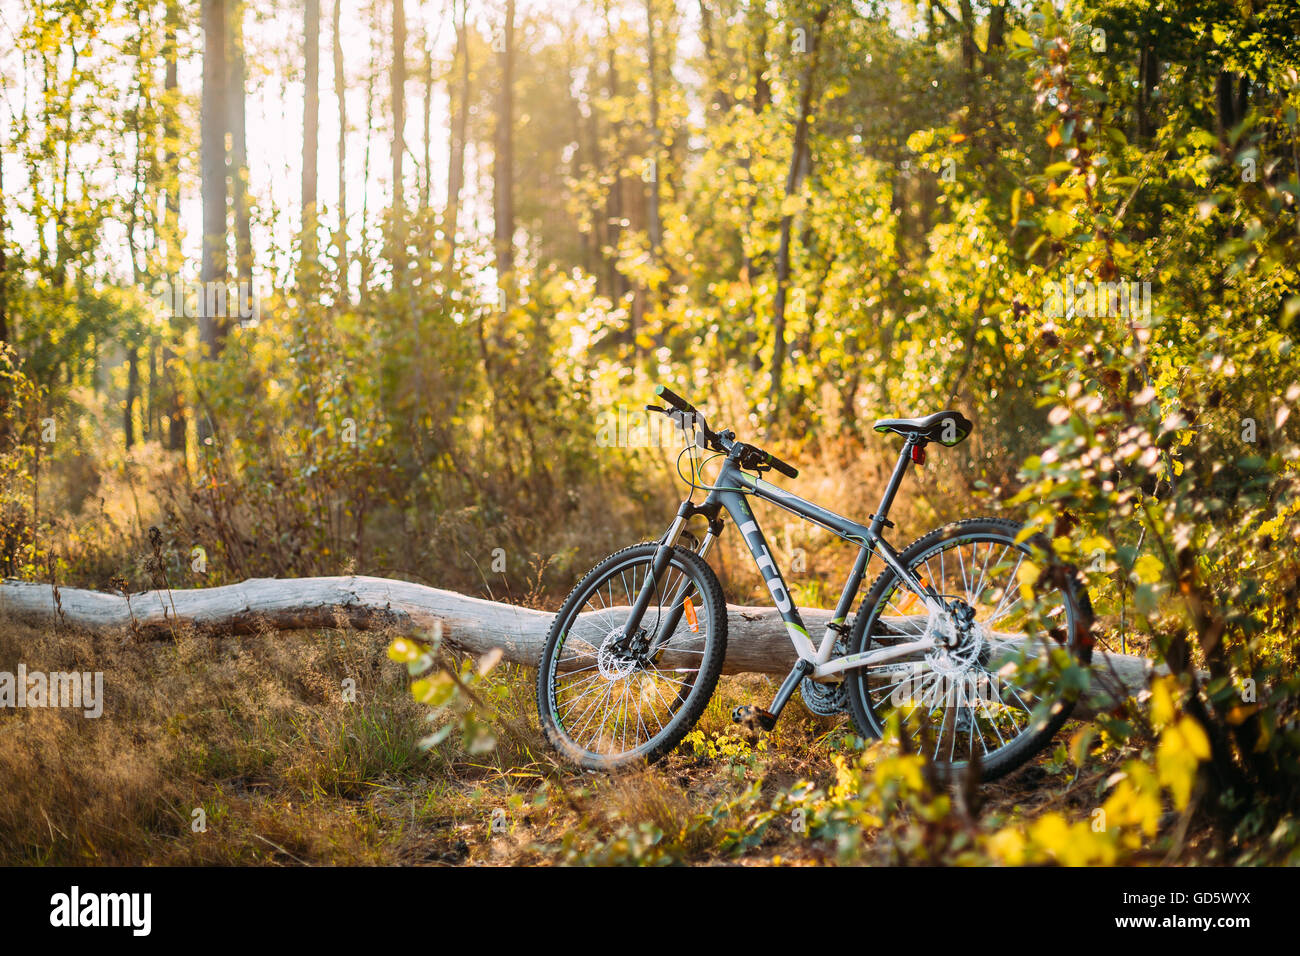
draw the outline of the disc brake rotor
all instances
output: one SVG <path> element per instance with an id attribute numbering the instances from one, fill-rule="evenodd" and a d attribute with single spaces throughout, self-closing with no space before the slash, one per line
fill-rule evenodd
<path id="1" fill-rule="evenodd" d="M 606 637 L 597 653 L 597 667 L 602 678 L 611 682 L 625 678 L 637 668 L 637 660 L 619 647 L 622 637 L 622 629 L 614 629 Z"/>

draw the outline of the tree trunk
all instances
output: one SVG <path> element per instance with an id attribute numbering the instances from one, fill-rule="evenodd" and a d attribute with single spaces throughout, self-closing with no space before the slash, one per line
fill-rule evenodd
<path id="1" fill-rule="evenodd" d="M 448 245 L 447 269 L 450 276 L 454 260 L 459 223 L 460 201 L 464 178 L 471 76 L 470 52 L 468 42 L 467 15 L 468 0 L 461 0 L 456 28 L 456 44 L 454 62 L 459 68 L 459 91 L 449 85 L 448 94 L 451 113 L 451 136 L 446 214 L 444 219 Z"/>
<path id="2" fill-rule="evenodd" d="M 7 239 L 4 215 L 5 211 L 5 196 L 3 186 L 3 164 L 0 162 L 0 346 L 9 341 L 7 302 L 7 264 L 6 245 Z M 0 415 L 0 438 L 4 435 L 8 428 L 8 418 Z M 7 411 L 7 404 L 4 398 L 4 393 L 0 391 L 0 411 Z"/>
<path id="3" fill-rule="evenodd" d="M 302 232 L 302 267 L 306 276 L 314 273 L 317 244 L 318 152 L 319 142 L 319 62 L 320 0 L 306 0 L 304 11 L 304 99 L 303 144 L 301 182 Z"/>
<path id="4" fill-rule="evenodd" d="M 617 308 L 626 291 L 626 279 L 617 267 L 623 216 L 623 176 L 622 121 L 615 116 L 609 123 L 609 135 L 612 175 L 606 198 L 606 217 L 604 241 L 607 259 L 608 294 Z M 606 57 L 605 94 L 607 102 L 614 103 L 620 94 L 620 79 L 616 57 L 617 48 L 610 16 L 610 3 L 606 0 L 603 7 L 605 29 Z M 629 331 L 634 351 L 637 331 L 633 312 L 632 325 Z M 593 108 L 593 120 L 596 114 Z"/>
<path id="5" fill-rule="evenodd" d="M 137 401 L 139 394 L 139 347 L 133 342 L 129 342 L 127 346 L 127 356 L 128 376 L 123 413 L 123 430 L 125 450 L 129 451 L 134 445 L 136 440 L 135 429 L 135 414 Z"/>
<path id="6" fill-rule="evenodd" d="M 342 0 L 333 0 L 333 36 L 332 51 L 334 78 L 334 88 L 338 111 L 339 135 L 337 159 L 338 171 L 338 230 L 337 241 L 338 251 L 338 293 L 340 304 L 346 304 L 348 296 L 349 255 L 348 250 L 346 149 L 347 131 L 346 87 L 344 71 L 344 62 L 340 28 Z"/>
<path id="7" fill-rule="evenodd" d="M 142 427 L 142 435 L 147 440 L 157 440 L 159 419 L 157 403 L 158 393 L 158 382 L 157 341 L 156 335 L 151 335 L 148 339 L 148 385 L 145 396 L 146 410 Z"/>
<path id="8" fill-rule="evenodd" d="M 420 209 L 422 213 L 429 209 L 430 202 L 432 171 L 432 124 L 434 77 L 433 52 L 426 28 L 424 47 L 423 81 L 424 87 L 423 114 L 423 161 L 420 182 Z"/>
<path id="9" fill-rule="evenodd" d="M 657 262 L 662 244 L 662 226 L 660 210 L 660 164 L 662 160 L 662 138 L 660 128 L 659 101 L 659 77 L 656 47 L 657 43 L 654 0 L 645 0 L 644 4 L 647 29 L 647 43 L 649 118 L 651 145 L 650 156 L 651 162 L 647 209 L 648 229 L 652 259 Z"/>
<path id="10" fill-rule="evenodd" d="M 200 152 L 203 235 L 200 277 L 204 287 L 200 312 L 200 339 L 207 359 L 214 360 L 220 356 L 225 332 L 223 316 L 216 314 L 217 297 L 209 292 L 218 283 L 224 283 L 227 276 L 226 229 L 227 197 L 226 185 L 227 81 L 227 38 L 226 5 L 224 0 L 202 0 L 202 18 L 204 38 Z M 205 414 L 199 421 L 199 437 L 201 442 L 212 434 L 213 424 Z"/>
<path id="11" fill-rule="evenodd" d="M 406 268 L 405 209 L 403 179 L 405 144 L 404 134 L 405 126 L 406 41 L 407 33 L 403 0 L 392 0 L 392 13 L 393 50 L 390 75 L 391 85 L 391 103 L 393 118 L 393 133 L 391 149 L 392 173 L 392 223 L 388 246 L 388 257 L 392 270 L 394 285 L 402 281 Z"/>
<path id="12" fill-rule="evenodd" d="M 9 339 L 8 322 L 6 232 L 4 215 L 5 209 L 5 197 L 3 185 L 3 162 L 0 160 L 0 352 L 7 344 Z M 0 450 L 4 446 L 11 430 L 10 397 L 8 387 L 8 376 L 0 377 Z"/>
<path id="13" fill-rule="evenodd" d="M 514 182 L 513 172 L 514 64 L 515 0 L 506 0 L 504 21 L 498 45 L 499 86 L 493 169 L 494 189 L 494 233 L 497 277 L 499 286 L 504 289 L 513 267 L 514 200 L 513 192 Z"/>
<path id="14" fill-rule="evenodd" d="M 357 251 L 359 263 L 359 303 L 364 306 L 369 295 L 371 278 L 373 270 L 373 262 L 369 244 L 365 240 L 369 208 L 369 180 L 371 169 L 371 152 L 375 111 L 375 88 L 379 69 L 375 47 L 372 45 L 370 66 L 367 72 L 365 120 L 363 127 L 365 134 L 362 165 L 363 169 L 360 218 L 358 232 L 361 239 Z"/>
<path id="15" fill-rule="evenodd" d="M 210 635 L 261 634 L 267 631 L 354 627 L 363 631 L 391 627 L 417 633 L 440 626 L 444 643 L 456 650 L 478 655 L 499 647 L 508 661 L 535 667 L 555 614 L 486 600 L 404 581 L 362 576 L 293 579 L 251 579 L 235 585 L 205 589 L 138 592 L 129 596 L 9 580 L 0 583 L 0 616 L 36 626 L 63 626 L 106 636 L 130 634 L 149 639 L 175 638 L 190 630 Z M 722 670 L 726 673 L 756 672 L 785 676 L 796 660 L 784 622 L 774 608 L 728 606 L 728 649 Z M 1099 652 L 1094 655 L 1092 688 L 1074 715 L 1082 717 L 1115 707 L 1117 701 L 1144 688 L 1154 669 L 1151 659 Z M 801 612 L 810 632 L 821 632 L 834 613 L 825 609 L 806 609 Z M 665 656 L 666 667 L 680 662 Z"/>
<path id="16" fill-rule="evenodd" d="M 179 160 L 177 150 L 179 135 L 178 103 L 179 95 L 177 37 L 181 24 L 180 0 L 168 0 L 166 11 L 164 49 L 165 68 L 163 121 L 165 146 L 164 153 L 166 192 L 164 207 L 167 274 L 170 282 L 180 283 Z M 161 360 L 167 395 L 168 429 L 166 445 L 169 450 L 180 452 L 183 459 L 186 448 L 187 422 L 176 375 L 176 357 L 172 345 L 175 334 L 175 328 L 169 329 L 164 340 Z M 181 322 L 183 316 L 175 315 L 170 318 L 173 323 Z"/>
<path id="17" fill-rule="evenodd" d="M 231 195 L 234 212 L 236 275 L 242 285 L 241 296 L 246 290 L 251 302 L 253 255 L 252 250 L 248 180 L 246 124 L 246 65 L 243 24 L 246 3 L 238 2 L 232 8 L 233 19 L 230 32 L 230 75 L 229 96 L 231 137 L 230 164 Z"/>
<path id="18" fill-rule="evenodd" d="M 791 241 L 794 215 L 786 212 L 781 218 L 779 242 L 775 266 L 776 287 L 773 305 L 773 327 L 774 343 L 771 370 L 771 389 L 768 421 L 771 426 L 778 420 L 783 397 L 783 375 L 787 349 L 786 336 L 786 306 L 791 265 Z M 817 12 L 809 42 L 808 59 L 804 69 L 798 117 L 784 194 L 787 201 L 798 196 L 811 161 L 809 133 L 816 70 L 822 32 L 829 13 L 829 6 L 823 6 Z"/>

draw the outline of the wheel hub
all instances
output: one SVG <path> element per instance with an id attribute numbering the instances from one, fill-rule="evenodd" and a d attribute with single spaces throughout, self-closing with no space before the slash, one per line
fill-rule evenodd
<path id="1" fill-rule="evenodd" d="M 628 642 L 621 628 L 615 628 L 608 633 L 597 652 L 597 668 L 602 677 L 610 682 L 626 678 L 638 667 L 640 660 L 637 654 L 628 649 Z"/>
<path id="2" fill-rule="evenodd" d="M 958 601 L 945 612 L 931 614 L 929 627 L 937 645 L 925 655 L 930 668 L 941 676 L 951 678 L 960 676 L 980 665 L 986 642 L 982 628 L 974 621 L 975 611 L 963 601 Z"/>

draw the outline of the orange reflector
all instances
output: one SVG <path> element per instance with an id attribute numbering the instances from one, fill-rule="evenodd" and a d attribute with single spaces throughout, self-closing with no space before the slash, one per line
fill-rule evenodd
<path id="1" fill-rule="evenodd" d="M 684 602 L 684 610 L 690 632 L 699 633 L 699 628 L 698 621 L 695 608 L 689 599 Z"/>
<path id="2" fill-rule="evenodd" d="M 903 605 L 900 609 L 902 613 L 907 614 L 918 599 L 918 595 L 909 590 Z M 920 576 L 919 581 L 923 588 L 929 587 L 929 583 L 924 576 Z"/>

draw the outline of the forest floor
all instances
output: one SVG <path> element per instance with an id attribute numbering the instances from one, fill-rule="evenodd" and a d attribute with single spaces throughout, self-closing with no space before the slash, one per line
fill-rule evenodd
<path id="1" fill-rule="evenodd" d="M 103 671 L 105 710 L 97 720 L 66 709 L 3 709 L 0 720 L 0 864 L 399 864 L 482 865 L 636 861 L 636 847 L 610 848 L 601 843 L 622 826 L 675 833 L 694 820 L 684 853 L 691 863 L 802 864 L 833 861 L 835 847 L 788 826 L 772 826 L 742 852 L 724 851 L 719 835 L 744 824 L 742 815 L 719 809 L 760 781 L 763 794 L 805 780 L 824 788 L 836 781 L 836 756 L 857 751 L 848 721 L 814 717 L 795 699 L 775 733 L 756 740 L 738 735 L 728 716 L 736 703 L 770 697 L 770 679 L 757 676 L 724 677 L 693 738 L 653 768 L 616 776 L 578 773 L 554 761 L 536 727 L 532 671 L 509 665 L 492 674 L 490 695 L 497 709 L 497 747 L 475 756 L 455 736 L 425 752 L 418 743 L 430 730 L 426 708 L 412 700 L 404 668 L 386 657 L 391 634 L 329 631 L 214 638 L 183 636 L 174 643 L 97 638 L 7 624 L 0 636 L 0 669 Z M 1053 807 L 1078 811 L 1095 803 L 1097 778 L 1079 781 L 1058 747 L 1006 779 L 982 788 L 979 815 L 996 819 Z M 355 700 L 347 701 L 346 680 L 355 681 Z"/>

